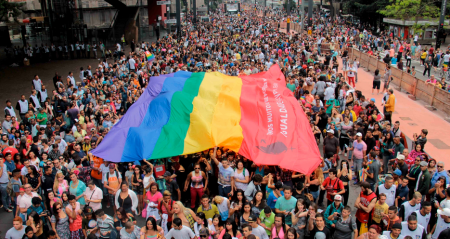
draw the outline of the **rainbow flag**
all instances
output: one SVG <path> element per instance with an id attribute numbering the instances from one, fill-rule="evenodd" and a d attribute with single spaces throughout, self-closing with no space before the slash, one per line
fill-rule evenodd
<path id="1" fill-rule="evenodd" d="M 290 170 L 310 174 L 321 162 L 319 150 L 305 114 L 290 90 L 286 86 L 285 79 L 278 65 L 273 65 L 269 71 L 247 76 L 228 76 L 217 72 L 205 73 L 194 73 L 181 71 L 167 75 L 152 77 L 143 95 L 130 108 L 117 124 L 109 132 L 98 147 L 91 152 L 96 156 L 114 162 L 129 162 L 145 159 L 157 159 L 200 152 L 217 146 L 227 148 L 252 160 L 259 165 L 277 165 Z"/>
<path id="2" fill-rule="evenodd" d="M 147 61 L 151 61 L 155 59 L 155 56 L 151 53 L 148 51 L 145 52 L 145 53 L 147 60 Z"/>

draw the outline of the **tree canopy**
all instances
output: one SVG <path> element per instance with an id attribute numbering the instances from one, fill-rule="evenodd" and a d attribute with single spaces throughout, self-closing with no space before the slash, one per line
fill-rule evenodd
<path id="1" fill-rule="evenodd" d="M 8 22 L 9 20 L 10 15 L 12 15 L 12 16 L 15 20 L 17 16 L 19 16 L 22 11 L 21 12 L 21 7 L 25 4 L 23 3 L 19 3 L 9 2 L 6 0 L 0 0 L 0 21 L 4 21 Z"/>

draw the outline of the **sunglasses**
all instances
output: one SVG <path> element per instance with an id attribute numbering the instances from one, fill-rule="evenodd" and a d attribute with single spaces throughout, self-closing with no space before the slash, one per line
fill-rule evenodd
<path id="1" fill-rule="evenodd" d="M 207 235 L 200 235 L 201 238 L 207 238 Z"/>
<path id="2" fill-rule="evenodd" d="M 443 168 L 443 166 L 436 166 L 439 168 Z"/>
<path id="3" fill-rule="evenodd" d="M 193 169 L 201 169 L 197 167 L 195 168 Z"/>
<path id="4" fill-rule="evenodd" d="M 59 208 L 56 208 L 56 210 L 61 210 L 61 207 L 57 207 Z"/>

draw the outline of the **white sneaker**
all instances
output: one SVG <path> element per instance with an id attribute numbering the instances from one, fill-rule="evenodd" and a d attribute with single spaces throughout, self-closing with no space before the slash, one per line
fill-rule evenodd
<path id="1" fill-rule="evenodd" d="M 344 153 L 344 156 L 347 157 L 347 153 Z"/>

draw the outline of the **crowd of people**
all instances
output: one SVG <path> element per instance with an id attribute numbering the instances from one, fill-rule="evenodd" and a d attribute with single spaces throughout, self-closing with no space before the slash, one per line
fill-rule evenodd
<path id="1" fill-rule="evenodd" d="M 7 59 L 7 63 L 20 63 L 25 58 L 29 61 L 34 63 L 41 62 L 46 62 L 58 60 L 89 59 L 111 59 L 120 52 L 122 52 L 123 48 L 125 45 L 125 36 L 121 35 L 120 42 L 109 49 L 106 46 L 102 41 L 97 42 L 95 41 L 91 42 L 85 41 L 76 41 L 71 43 L 67 42 L 58 45 L 43 43 L 33 46 L 29 43 L 25 46 L 21 47 L 17 46 L 8 46 L 4 49 L 5 55 Z M 131 48 L 134 49 L 136 45 L 134 38 L 130 43 Z"/>
<path id="2" fill-rule="evenodd" d="M 392 30 L 389 34 L 365 37 L 363 33 L 354 35 L 354 40 L 357 48 L 363 52 L 377 57 L 388 65 L 395 67 L 414 76 L 417 74 L 416 67 L 411 64 L 413 60 L 420 61 L 420 66 L 423 67 L 423 76 L 427 76 L 428 78 L 426 82 L 446 91 L 450 91 L 450 88 L 446 81 L 450 79 L 448 70 L 450 59 L 450 45 L 446 48 L 437 48 L 436 50 L 434 45 L 428 46 L 420 44 L 418 40 L 419 38 L 419 34 L 410 35 L 407 39 L 394 36 Z M 431 74 L 432 69 L 434 74 Z"/>
<path id="3" fill-rule="evenodd" d="M 313 35 L 286 34 L 279 31 L 277 24 L 285 13 L 281 11 L 266 18 L 248 10 L 237 16 L 214 12 L 209 22 L 183 24 L 183 34 L 181 42 L 171 35 L 151 43 L 143 43 L 126 54 L 118 54 L 112 63 L 104 59 L 93 70 L 90 65 L 76 76 L 70 71 L 65 79 L 55 73 L 53 89 L 51 94 L 37 74 L 32 81 L 33 91 L 28 99 L 24 94 L 15 106 L 8 99 L 1 131 L 0 189 L 2 206 L 5 211 L 14 215 L 13 226 L 6 234 L 6 239 L 33 238 L 76 239 L 80 238 L 181 239 L 205 238 L 224 239 L 238 238 L 251 239 L 301 238 L 322 239 L 341 238 L 370 239 L 384 238 L 401 239 L 450 238 L 450 190 L 447 186 L 449 179 L 443 163 L 429 157 L 424 151 L 427 141 L 427 129 L 412 136 L 412 145 L 408 145 L 399 123 L 391 119 L 396 103 L 394 91 L 385 83 L 383 102 L 377 105 L 375 99 L 368 99 L 356 89 L 358 64 L 349 54 L 348 47 L 358 46 L 355 36 L 371 38 L 372 32 L 343 24 L 339 19 L 334 21 L 316 12 Z M 277 166 L 257 165 L 250 160 L 225 148 L 215 148 L 194 154 L 155 160 L 143 160 L 118 164 L 92 155 L 90 151 L 98 146 L 108 132 L 128 110 L 144 91 L 151 77 L 183 70 L 195 72 L 216 71 L 235 76 L 264 71 L 278 63 L 286 77 L 286 87 L 292 91 L 309 120 L 318 145 L 323 151 L 322 164 L 310 175 L 286 170 Z M 337 43 L 340 48 L 321 54 L 321 43 Z M 147 62 L 146 49 L 155 55 L 155 60 Z M 350 190 L 360 190 L 356 199 L 349 198 Z M 137 217 L 145 217 L 145 224 L 138 226 Z"/>

